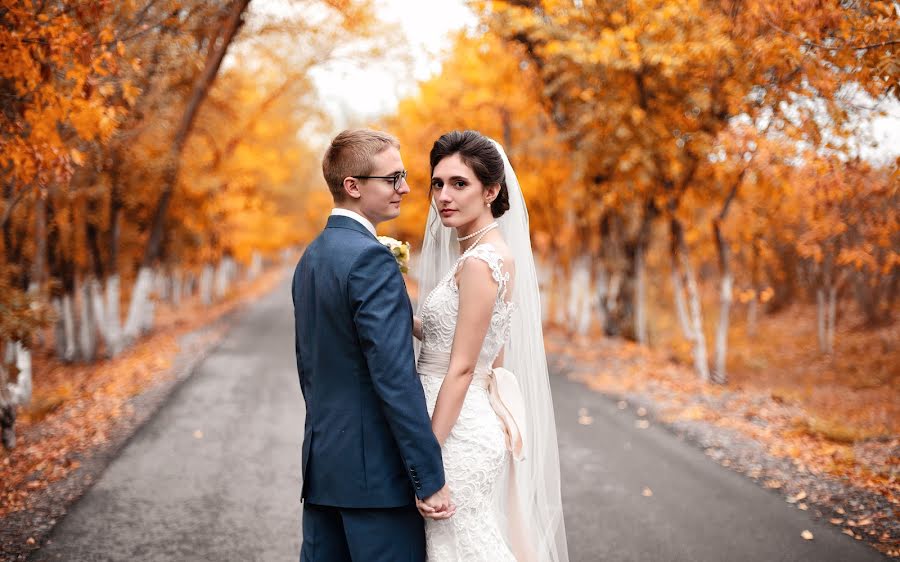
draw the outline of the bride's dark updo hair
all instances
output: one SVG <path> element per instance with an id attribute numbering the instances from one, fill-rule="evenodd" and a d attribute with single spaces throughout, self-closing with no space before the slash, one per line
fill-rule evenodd
<path id="1" fill-rule="evenodd" d="M 452 131 L 441 136 L 434 144 L 430 154 L 430 163 L 432 175 L 437 164 L 443 159 L 458 153 L 463 163 L 472 169 L 479 180 L 486 187 L 499 183 L 500 189 L 498 194 L 491 204 L 491 211 L 494 218 L 499 218 L 510 208 L 508 189 L 506 183 L 504 162 L 498 150 L 488 138 L 476 131 L 469 130 L 465 131 Z"/>

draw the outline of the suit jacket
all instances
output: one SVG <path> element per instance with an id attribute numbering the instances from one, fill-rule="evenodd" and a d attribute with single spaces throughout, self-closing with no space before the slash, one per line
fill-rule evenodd
<path id="1" fill-rule="evenodd" d="M 412 339 L 412 309 L 401 273 L 392 253 L 358 222 L 345 216 L 331 216 L 324 231 L 307 247 L 294 272 L 292 291 L 295 319 L 295 344 L 298 374 L 306 406 L 305 432 L 302 451 L 303 499 L 314 504 L 352 508 L 397 507 L 413 503 L 413 493 L 422 500 L 444 487 L 444 475 L 440 447 L 432 431 L 423 390 L 416 373 Z"/>

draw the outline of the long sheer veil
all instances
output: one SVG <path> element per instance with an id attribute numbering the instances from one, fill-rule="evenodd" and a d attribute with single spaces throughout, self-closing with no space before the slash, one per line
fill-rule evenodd
<path id="1" fill-rule="evenodd" d="M 523 194 L 515 173 L 502 146 L 492 140 L 504 160 L 510 208 L 497 222 L 504 239 L 514 258 L 516 271 L 512 297 L 516 310 L 513 314 L 509 341 L 505 347 L 504 366 L 516 375 L 523 396 L 526 413 L 525 459 L 517 462 L 515 479 L 519 509 L 534 552 L 532 559 L 542 562 L 568 562 L 568 555 L 560 489 L 560 471 L 556 429 L 542 330 L 540 294 L 529 230 L 529 218 Z M 459 255 L 459 248 L 453 231 L 443 226 L 435 207 L 431 204 L 426 228 L 418 275 L 419 290 L 418 309 L 420 314 L 425 298 L 455 263 Z M 502 518 L 508 509 L 501 498 L 498 511 Z"/>

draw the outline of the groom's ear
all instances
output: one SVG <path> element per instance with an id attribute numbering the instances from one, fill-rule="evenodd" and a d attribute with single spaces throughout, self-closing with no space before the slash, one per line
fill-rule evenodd
<path id="1" fill-rule="evenodd" d="M 343 188 L 348 197 L 355 199 L 359 199 L 361 195 L 357 178 L 350 177 L 346 177 L 343 181 Z"/>

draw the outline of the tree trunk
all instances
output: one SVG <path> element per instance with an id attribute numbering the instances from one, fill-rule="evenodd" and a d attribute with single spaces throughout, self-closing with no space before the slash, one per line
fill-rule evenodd
<path id="1" fill-rule="evenodd" d="M 752 281 L 753 297 L 748 303 L 746 332 L 748 337 L 755 338 L 757 331 L 758 322 L 759 306 L 761 291 L 761 284 L 759 278 L 759 243 L 755 238 L 752 244 L 751 277 Z"/>
<path id="2" fill-rule="evenodd" d="M 62 298 L 58 295 L 51 298 L 50 304 L 55 314 L 56 320 L 53 327 L 53 337 L 55 354 L 61 361 L 66 353 L 66 344 L 65 331 L 63 319 L 63 311 Z"/>
<path id="3" fill-rule="evenodd" d="M 217 300 L 221 300 L 225 298 L 230 288 L 230 258 L 226 257 L 222 257 L 215 272 L 215 296 Z"/>
<path id="4" fill-rule="evenodd" d="M 610 282 L 609 273 L 601 262 L 597 268 L 596 278 L 597 276 L 596 295 L 598 321 L 598 325 L 602 327 L 606 325 L 606 309 L 607 297 L 609 292 Z"/>
<path id="5" fill-rule="evenodd" d="M 700 296 L 695 274 L 689 259 L 687 245 L 684 239 L 683 228 L 677 218 L 671 218 L 671 230 L 678 253 L 678 259 L 686 285 L 691 323 L 691 330 L 694 335 L 693 344 L 695 370 L 702 381 L 706 382 L 710 381 L 710 375 L 706 342 L 704 332 Z"/>
<path id="6" fill-rule="evenodd" d="M 176 307 L 181 304 L 183 283 L 182 278 L 182 270 L 177 268 L 172 272 L 171 281 L 171 286 L 169 294 L 170 296 L 170 303 Z"/>
<path id="7" fill-rule="evenodd" d="M 204 68 L 194 85 L 192 92 L 180 121 L 167 157 L 162 177 L 161 195 L 154 212 L 150 230 L 150 236 L 145 249 L 142 267 L 149 268 L 158 257 L 161 246 L 165 218 L 177 181 L 180 170 L 181 154 L 192 129 L 197 113 L 217 75 L 222 61 L 227 51 L 243 22 L 242 18 L 251 0 L 233 0 L 219 36 L 221 40 L 213 41 L 209 47 Z"/>
<path id="8" fill-rule="evenodd" d="M 122 331 L 120 307 L 121 296 L 120 277 L 117 272 L 107 278 L 106 283 L 106 303 L 105 330 L 108 347 L 107 352 L 110 357 L 116 357 L 124 348 L 124 343 L 122 335 Z"/>
<path id="9" fill-rule="evenodd" d="M 80 355 L 82 360 L 88 362 L 92 362 L 96 359 L 97 339 L 97 335 L 96 318 L 93 312 L 91 288 L 92 279 L 88 279 L 83 281 L 80 286 L 80 311 L 79 334 Z"/>
<path id="10" fill-rule="evenodd" d="M 76 327 L 75 322 L 73 296 L 69 293 L 64 293 L 61 300 L 61 311 L 62 331 L 64 338 L 63 355 L 61 359 L 66 362 L 74 362 L 77 358 L 77 350 L 75 336 Z"/>
<path id="11" fill-rule="evenodd" d="M 15 431 L 16 405 L 13 399 L 10 387 L 7 365 L 5 354 L 0 354 L 0 441 L 5 449 L 10 450 L 14 448 L 16 440 Z"/>
<path id="12" fill-rule="evenodd" d="M 42 289 L 45 276 L 47 249 L 47 211 L 46 200 L 39 189 L 36 194 L 35 207 L 35 241 L 36 245 L 34 261 L 32 265 L 31 282 L 36 286 L 38 291 Z"/>
<path id="13" fill-rule="evenodd" d="M 727 243 L 721 231 L 720 220 L 713 220 L 713 228 L 718 254 L 718 260 L 720 272 L 720 292 L 719 296 L 720 312 L 716 333 L 714 365 L 712 376 L 715 383 L 726 384 L 728 380 L 726 366 L 728 334 L 730 323 L 730 313 L 733 296 L 733 276 L 730 265 L 730 251 Z"/>
<path id="14" fill-rule="evenodd" d="M 140 267 L 132 292 L 129 309 L 122 337 L 124 345 L 129 346 L 134 343 L 146 328 L 146 318 L 148 314 L 149 303 L 149 299 L 152 287 L 153 272 L 151 268 L 145 265 Z"/>
<path id="15" fill-rule="evenodd" d="M 636 250 L 635 255 L 635 334 L 638 344 L 647 345 L 646 301 L 646 282 L 645 251 L 642 243 Z"/>
<path id="16" fill-rule="evenodd" d="M 673 287 L 673 293 L 678 321 L 683 335 L 688 340 L 692 341 L 694 336 L 690 325 L 684 291 L 684 285 L 681 275 L 680 268 L 677 262 L 677 253 L 672 253 L 672 268 L 671 279 Z"/>
<path id="17" fill-rule="evenodd" d="M 194 85 L 184 112 L 181 117 L 165 161 L 161 182 L 161 194 L 152 215 L 149 237 L 144 250 L 144 254 L 133 291 L 123 337 L 127 343 L 134 342 L 142 328 L 146 328 L 148 315 L 152 315 L 152 307 L 147 304 L 152 284 L 152 267 L 160 255 L 167 212 L 179 177 L 182 152 L 192 129 L 197 113 L 217 75 L 222 61 L 238 30 L 243 22 L 242 18 L 251 0 L 232 0 L 227 16 L 215 40 L 211 42 L 208 49 L 204 68 Z"/>
<path id="18" fill-rule="evenodd" d="M 568 325 L 574 333 L 582 335 L 586 334 L 590 327 L 591 307 L 591 293 L 590 260 L 587 256 L 577 259 L 573 265 L 569 285 Z"/>
<path id="19" fill-rule="evenodd" d="M 262 271 L 262 256 L 258 250 L 254 250 L 252 254 L 251 263 L 248 275 L 249 280 L 252 281 L 258 278 Z"/>
<path id="20" fill-rule="evenodd" d="M 214 273 L 213 267 L 209 264 L 205 264 L 201 272 L 199 287 L 201 302 L 204 306 L 208 306 L 212 305 L 213 293 L 212 289 Z"/>
<path id="21" fill-rule="evenodd" d="M 14 448 L 16 440 L 15 432 L 16 406 L 29 404 L 32 394 L 32 375 L 31 352 L 20 342 L 9 341 L 0 355 L 0 441 L 7 450 Z M 16 383 L 11 382 L 9 375 L 12 371 L 16 376 Z"/>

